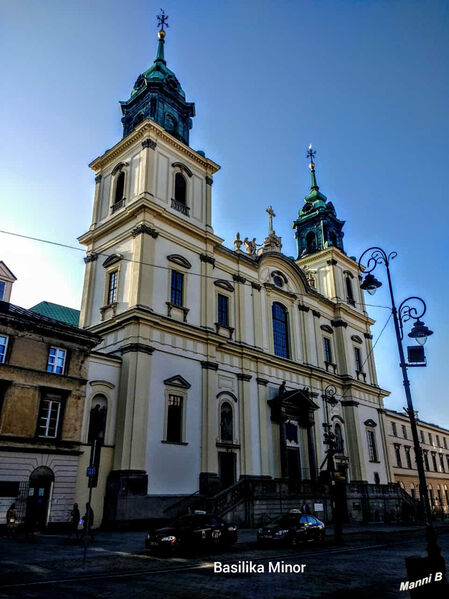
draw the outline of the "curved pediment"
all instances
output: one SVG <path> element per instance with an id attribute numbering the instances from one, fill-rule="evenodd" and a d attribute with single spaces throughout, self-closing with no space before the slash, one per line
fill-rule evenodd
<path id="1" fill-rule="evenodd" d="M 357 335 L 352 335 L 351 338 L 351 340 L 359 344 L 362 344 L 363 342 L 361 338 Z"/>
<path id="2" fill-rule="evenodd" d="M 221 288 L 231 292 L 235 291 L 234 290 L 234 288 L 232 284 L 228 281 L 221 279 L 219 279 L 214 281 L 214 285 Z"/>
<path id="3" fill-rule="evenodd" d="M 298 291 L 305 291 L 307 292 L 311 290 L 304 272 L 294 261 L 294 260 L 278 252 L 273 252 L 267 251 L 259 255 L 256 260 L 259 266 L 273 267 L 273 270 L 277 270 L 282 273 L 285 278 L 289 281 L 292 287 L 299 287 Z"/>
<path id="4" fill-rule="evenodd" d="M 108 267 L 112 265 L 121 261 L 123 257 L 121 254 L 116 253 L 107 257 L 105 261 L 103 263 L 103 267 L 107 268 Z"/>
<path id="5" fill-rule="evenodd" d="M 185 268 L 190 269 L 192 266 L 190 262 L 184 257 L 181 255 L 177 254 L 167 255 L 167 260 Z"/>
<path id="6" fill-rule="evenodd" d="M 334 331 L 333 330 L 329 325 L 324 324 L 320 326 L 320 329 L 330 334 L 333 334 Z"/>

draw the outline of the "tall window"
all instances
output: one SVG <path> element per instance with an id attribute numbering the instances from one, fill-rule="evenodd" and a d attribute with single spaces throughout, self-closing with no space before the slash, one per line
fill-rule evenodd
<path id="1" fill-rule="evenodd" d="M 168 399 L 167 414 L 167 423 L 166 440 L 169 442 L 173 442 L 178 443 L 182 442 L 183 412 L 183 405 L 184 397 L 170 394 Z"/>
<path id="2" fill-rule="evenodd" d="M 412 482 L 411 486 L 411 490 L 410 488 L 412 498 L 415 500 L 416 500 L 416 490 Z"/>
<path id="3" fill-rule="evenodd" d="M 378 460 L 378 456 L 375 436 L 375 432 L 372 430 L 367 430 L 367 439 L 368 443 L 369 461 L 372 462 L 377 462 Z"/>
<path id="4" fill-rule="evenodd" d="M 3 299 L 5 295 L 6 283 L 4 281 L 0 281 L 0 300 L 4 300 Z"/>
<path id="5" fill-rule="evenodd" d="M 405 446 L 405 451 L 407 466 L 407 468 L 411 469 L 412 467 L 411 456 L 410 452 L 410 448 L 409 446 Z"/>
<path id="6" fill-rule="evenodd" d="M 447 441 L 445 437 L 443 437 L 443 444 L 445 449 L 447 449 Z"/>
<path id="7" fill-rule="evenodd" d="M 108 285 L 107 304 L 109 305 L 114 303 L 117 301 L 118 279 L 118 271 L 109 272 Z"/>
<path id="8" fill-rule="evenodd" d="M 59 395 L 46 394 L 41 401 L 38 419 L 37 436 L 48 438 L 55 438 L 59 435 L 62 406 L 62 401 Z"/>
<path id="9" fill-rule="evenodd" d="M 423 451 L 423 455 L 424 461 L 425 470 L 428 471 L 430 470 L 428 458 L 428 453 L 427 451 Z"/>
<path id="10" fill-rule="evenodd" d="M 420 438 L 422 443 L 424 443 L 425 442 L 424 433 L 422 430 L 418 431 L 420 432 Z"/>
<path id="11" fill-rule="evenodd" d="M 400 450 L 400 446 L 399 444 L 395 444 L 394 447 L 395 452 L 396 462 L 397 467 L 402 467 L 402 463 Z"/>
<path id="12" fill-rule="evenodd" d="M 6 360 L 6 354 L 8 342 L 8 336 L 4 335 L 0 335 L 0 363 L 4 363 Z"/>
<path id="13" fill-rule="evenodd" d="M 437 472 L 438 470 L 438 468 L 436 458 L 436 452 L 431 452 L 432 462 L 434 471 Z"/>
<path id="14" fill-rule="evenodd" d="M 440 506 L 441 508 L 442 506 L 442 496 L 440 487 L 438 485 L 437 490 L 438 502 Z"/>
<path id="15" fill-rule="evenodd" d="M 354 353 L 356 369 L 356 372 L 362 372 L 362 366 L 361 353 L 359 348 L 358 347 L 354 347 Z"/>
<path id="16" fill-rule="evenodd" d="M 393 436 L 397 436 L 397 427 L 395 422 L 391 422 L 391 424 L 392 432 Z"/>
<path id="17" fill-rule="evenodd" d="M 446 500 L 446 504 L 449 505 L 449 495 L 448 490 L 446 485 L 445 484 L 444 491 L 444 492 Z"/>
<path id="18" fill-rule="evenodd" d="M 342 454 L 344 453 L 344 444 L 342 430 L 341 425 L 337 423 L 336 425 L 335 423 L 335 439 L 336 449 L 337 453 Z"/>
<path id="19" fill-rule="evenodd" d="M 332 358 L 331 343 L 329 338 L 324 337 L 323 339 L 324 357 L 324 361 L 328 363 L 332 363 Z"/>
<path id="20" fill-rule="evenodd" d="M 63 374 L 65 369 L 66 363 L 66 350 L 61 348 L 51 347 L 49 351 L 48 361 L 47 366 L 47 371 L 52 373 Z"/>
<path id="21" fill-rule="evenodd" d="M 444 459 L 442 454 L 439 454 L 440 465 L 442 473 L 443 472 L 445 472 Z"/>
<path id="22" fill-rule="evenodd" d="M 439 435 L 436 435 L 436 443 L 439 448 L 440 446 L 440 440 Z"/>
<path id="23" fill-rule="evenodd" d="M 233 414 L 231 405 L 227 402 L 225 402 L 221 405 L 220 414 L 220 438 L 222 442 L 233 442 Z"/>
<path id="24" fill-rule="evenodd" d="M 114 200 L 114 204 L 116 204 L 120 202 L 124 199 L 124 193 L 125 175 L 124 171 L 121 171 L 117 176 L 115 191 Z"/>
<path id="25" fill-rule="evenodd" d="M 183 281 L 184 275 L 176 271 L 172 270 L 171 281 L 171 303 L 176 306 L 183 306 Z"/>
<path id="26" fill-rule="evenodd" d="M 288 342 L 288 314 L 286 308 L 280 304 L 275 302 L 272 307 L 273 332 L 274 346 L 274 353 L 278 356 L 287 358 L 289 357 Z"/>
<path id="27" fill-rule="evenodd" d="M 428 488 L 428 490 L 430 498 L 430 502 L 432 507 L 434 506 L 434 493 L 432 485 L 429 485 Z"/>
<path id="28" fill-rule="evenodd" d="M 432 435 L 429 431 L 428 436 L 430 446 L 431 445 L 433 444 Z"/>
<path id="29" fill-rule="evenodd" d="M 186 205 L 186 181 L 184 177 L 181 173 L 176 173 L 175 178 L 175 200 L 180 203 Z"/>
<path id="30" fill-rule="evenodd" d="M 402 425 L 402 430 L 403 438 L 406 439 L 408 438 L 407 433 L 407 429 L 405 425 Z"/>
<path id="31" fill-rule="evenodd" d="M 353 294 L 352 283 L 350 277 L 346 277 L 345 282 L 346 282 L 347 298 L 348 303 L 352 305 L 355 305 L 354 295 Z"/>
<path id="32" fill-rule="evenodd" d="M 229 306 L 228 297 L 218 293 L 218 323 L 221 325 L 228 326 L 229 322 Z"/>

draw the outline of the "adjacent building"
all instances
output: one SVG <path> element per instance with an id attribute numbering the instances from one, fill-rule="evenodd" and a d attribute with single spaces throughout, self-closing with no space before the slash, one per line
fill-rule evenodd
<path id="1" fill-rule="evenodd" d="M 75 500 L 77 475 L 81 450 L 80 446 L 88 368 L 88 354 L 101 340 L 96 334 L 0 300 L 0 520 L 4 521 L 7 509 L 15 501 L 20 520 L 31 522 L 39 528 L 68 521 L 70 510 Z"/>
<path id="2" fill-rule="evenodd" d="M 433 510 L 445 514 L 449 513 L 449 430 L 418 419 L 418 435 L 422 451 L 429 497 Z M 402 488 L 415 500 L 419 501 L 419 483 L 409 419 L 407 415 L 391 410 L 386 410 L 387 426 L 387 438 L 394 481 L 398 482 Z"/>

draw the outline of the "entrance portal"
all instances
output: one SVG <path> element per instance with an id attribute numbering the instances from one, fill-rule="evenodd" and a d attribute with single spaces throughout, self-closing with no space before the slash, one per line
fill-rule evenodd
<path id="1" fill-rule="evenodd" d="M 234 484 L 236 480 L 236 454 L 231 452 L 218 452 L 219 476 L 222 487 L 225 488 Z"/>
<path id="2" fill-rule="evenodd" d="M 30 476 L 29 483 L 29 487 L 26 512 L 26 522 L 28 526 L 38 530 L 42 530 L 47 526 L 49 514 L 49 502 L 51 495 L 51 491 L 54 480 L 54 473 L 48 467 L 42 466 L 34 470 Z"/>

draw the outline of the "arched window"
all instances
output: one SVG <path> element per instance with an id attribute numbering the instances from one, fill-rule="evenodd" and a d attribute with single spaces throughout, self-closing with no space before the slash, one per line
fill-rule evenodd
<path id="1" fill-rule="evenodd" d="M 181 173 L 176 173 L 175 178 L 175 200 L 179 203 L 186 205 L 186 181 L 184 177 Z"/>
<path id="2" fill-rule="evenodd" d="M 117 176 L 115 190 L 114 200 L 114 204 L 121 202 L 124 198 L 125 175 L 124 171 L 121 171 Z"/>
<path id="3" fill-rule="evenodd" d="M 101 394 L 98 394 L 92 399 L 88 433 L 88 442 L 90 443 L 96 440 L 102 444 L 104 443 L 106 426 L 107 412 L 107 400 L 105 396 Z"/>
<path id="4" fill-rule="evenodd" d="M 220 414 L 220 440 L 223 442 L 233 442 L 233 413 L 232 408 L 229 402 L 225 402 L 221 405 Z"/>
<path id="5" fill-rule="evenodd" d="M 289 357 L 288 338 L 288 313 L 285 307 L 279 303 L 274 302 L 272 308 L 274 351 L 275 355 L 287 358 Z"/>
<path id="6" fill-rule="evenodd" d="M 337 244 L 337 239 L 336 235 L 334 231 L 331 231 L 329 235 L 329 245 L 335 246 L 336 248 Z"/>
<path id="7" fill-rule="evenodd" d="M 346 284 L 347 298 L 348 303 L 352 305 L 355 305 L 355 303 L 353 291 L 352 286 L 352 282 L 349 276 L 348 275 L 345 279 Z"/>
<path id="8" fill-rule="evenodd" d="M 307 253 L 312 253 L 316 251 L 316 237 L 314 232 L 312 231 L 311 231 L 307 234 L 306 239 Z"/>
<path id="9" fill-rule="evenodd" d="M 337 453 L 342 454 L 344 453 L 344 445 L 342 429 L 340 424 L 336 422 L 335 427 L 335 437 L 336 449 Z"/>

